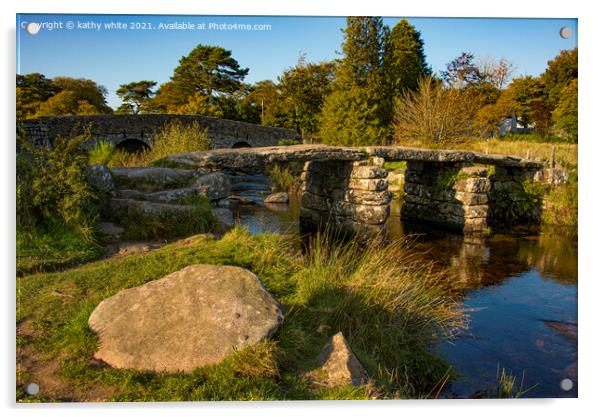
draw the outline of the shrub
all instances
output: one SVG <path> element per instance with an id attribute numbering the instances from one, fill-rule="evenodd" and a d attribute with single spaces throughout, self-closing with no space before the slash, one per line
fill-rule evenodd
<path id="1" fill-rule="evenodd" d="M 33 226 L 50 226 L 63 224 L 77 229 L 83 232 L 90 232 L 97 219 L 98 210 L 97 206 L 98 196 L 88 182 L 86 171 L 88 163 L 88 157 L 81 144 L 90 138 L 86 134 L 70 138 L 57 138 L 52 147 L 33 146 L 23 141 L 23 151 L 17 155 L 17 219 L 18 227 Z"/>
<path id="2" fill-rule="evenodd" d="M 22 140 L 21 145 L 22 151 L 17 154 L 16 184 L 17 252 L 17 275 L 53 269 L 93 259 L 100 255 L 99 246 L 95 243 L 94 228 L 98 215 L 99 197 L 88 182 L 86 172 L 88 157 L 81 144 L 88 139 L 87 134 L 68 139 L 57 138 L 52 147 L 34 146 Z"/>
<path id="3" fill-rule="evenodd" d="M 563 226 L 577 226 L 578 222 L 578 186 L 576 182 L 569 181 L 569 183 L 552 188 L 549 193 L 545 196 L 545 206 L 543 212 L 542 219 L 545 224 L 549 224 Z"/>
<path id="4" fill-rule="evenodd" d="M 439 82 L 431 77 L 426 77 L 419 81 L 418 89 L 414 91 L 405 91 L 402 97 L 395 102 L 393 130 L 394 128 L 394 140 L 399 143 L 417 141 L 438 146 L 444 146 L 456 142 L 473 135 L 473 122 L 477 108 L 477 102 L 468 94 L 462 90 L 453 88 L 446 88 Z"/>

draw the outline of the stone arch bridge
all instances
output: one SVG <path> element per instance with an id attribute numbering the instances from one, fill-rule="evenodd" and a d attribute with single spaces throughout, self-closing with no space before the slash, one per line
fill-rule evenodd
<path id="1" fill-rule="evenodd" d="M 511 156 L 486 154 L 461 150 L 435 150 L 399 147 L 370 147 L 358 148 L 317 145 L 295 145 L 290 146 L 238 149 L 225 149 L 177 154 L 168 157 L 170 165 L 191 169 L 216 171 L 261 172 L 272 164 L 303 163 L 300 223 L 305 230 L 317 230 L 328 224 L 345 233 L 377 234 L 381 232 L 390 213 L 391 194 L 388 190 L 387 172 L 384 168 L 385 161 L 406 161 L 404 196 L 401 217 L 419 223 L 427 223 L 465 233 L 484 233 L 496 220 L 492 216 L 494 205 L 504 203 L 494 198 L 504 192 L 504 198 L 511 198 L 513 191 L 526 181 L 542 179 L 542 167 L 540 163 Z"/>
<path id="2" fill-rule="evenodd" d="M 93 143 L 99 140 L 113 143 L 116 147 L 131 151 L 136 151 L 152 147 L 152 139 L 155 132 L 170 122 L 179 122 L 185 125 L 196 123 L 202 129 L 207 129 L 208 136 L 216 148 L 234 148 L 276 146 L 281 140 L 292 141 L 300 141 L 300 137 L 295 130 L 260 125 L 210 117 L 191 115 L 153 114 L 141 114 L 137 115 L 102 115 L 80 116 L 62 116 L 42 117 L 18 122 L 18 127 L 27 139 L 36 144 L 50 144 L 58 137 L 67 137 L 80 134 L 89 129 Z"/>

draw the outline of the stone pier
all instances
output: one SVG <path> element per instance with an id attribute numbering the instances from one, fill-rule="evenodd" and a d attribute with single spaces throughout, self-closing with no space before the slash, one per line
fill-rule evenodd
<path id="1" fill-rule="evenodd" d="M 405 183 L 404 187 L 405 195 L 401 215 L 403 219 L 418 222 L 424 222 L 465 233 L 484 232 L 488 226 L 488 194 L 491 188 L 487 168 L 467 166 L 467 163 L 444 163 L 409 161 L 405 173 Z"/>
<path id="2" fill-rule="evenodd" d="M 336 232 L 346 234 L 380 235 L 383 231 L 385 223 L 389 215 L 390 208 L 391 194 L 388 190 L 387 173 L 382 167 L 382 160 L 377 157 L 370 160 L 356 161 L 314 161 L 306 162 L 302 176 L 303 181 L 301 203 L 300 222 L 302 230 L 313 231 L 324 228 L 328 225 Z M 375 165 L 373 160 L 377 160 L 380 164 Z"/>

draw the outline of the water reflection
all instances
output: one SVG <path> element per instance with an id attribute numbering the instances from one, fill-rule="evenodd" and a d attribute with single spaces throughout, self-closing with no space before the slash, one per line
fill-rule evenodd
<path id="1" fill-rule="evenodd" d="M 495 389 L 498 366 L 513 372 L 519 385 L 524 371 L 524 388 L 535 387 L 526 393 L 525 397 L 576 397 L 578 388 L 577 361 L 577 244 L 574 231 L 559 233 L 554 230 L 543 230 L 540 234 L 519 233 L 511 235 L 495 235 L 485 238 L 469 238 L 405 224 L 400 221 L 398 206 L 394 203 L 387 225 L 388 236 L 392 239 L 410 236 L 415 240 L 414 250 L 426 260 L 434 262 L 463 293 L 463 304 L 470 314 L 470 328 L 451 343 L 443 343 L 435 349 L 454 366 L 457 376 L 442 395 L 448 397 L 473 397 L 485 389 Z M 267 207 L 262 205 L 240 206 L 235 209 L 235 217 L 253 233 L 298 233 L 299 200 L 293 197 L 289 206 Z M 573 387 L 568 392 L 562 389 L 559 382 L 566 378 L 572 379 Z"/>

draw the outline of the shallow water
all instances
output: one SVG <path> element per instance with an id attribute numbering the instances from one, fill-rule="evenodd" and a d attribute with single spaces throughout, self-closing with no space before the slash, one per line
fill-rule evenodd
<path id="1" fill-rule="evenodd" d="M 576 397 L 578 387 L 577 362 L 577 242 L 575 237 L 567 237 L 566 231 L 547 230 L 538 234 L 526 233 L 507 235 L 497 234 L 485 239 L 476 239 L 403 225 L 399 217 L 399 205 L 393 202 L 387 230 L 390 239 L 411 235 L 415 240 L 415 249 L 426 259 L 434 262 L 449 275 L 462 290 L 462 301 L 469 314 L 469 327 L 452 342 L 441 343 L 434 349 L 453 366 L 456 376 L 441 395 L 445 397 L 479 397 L 486 389 L 495 390 L 498 370 L 502 368 L 516 376 L 516 386 L 522 385 L 525 397 Z M 274 205 L 240 205 L 234 209 L 235 217 L 253 233 L 299 233 L 299 199 L 292 199 L 290 206 Z M 258 200 L 269 191 L 269 183 L 257 176 L 256 180 L 246 178 L 238 180 L 253 188 L 245 191 L 247 197 Z"/>

